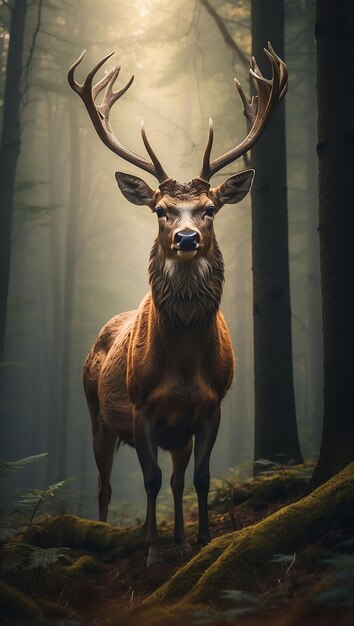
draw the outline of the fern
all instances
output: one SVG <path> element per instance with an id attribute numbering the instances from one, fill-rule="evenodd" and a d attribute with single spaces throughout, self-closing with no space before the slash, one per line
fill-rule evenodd
<path id="1" fill-rule="evenodd" d="M 221 591 L 220 598 L 227 600 L 231 602 L 236 605 L 242 604 L 247 605 L 250 607 L 258 608 L 261 604 L 259 596 L 252 594 L 239 590 L 228 589 Z"/>
<path id="2" fill-rule="evenodd" d="M 25 541 L 18 540 L 14 542 L 6 544 L 2 550 L 3 556 L 1 567 L 3 571 L 12 572 L 20 572 L 24 570 L 35 570 L 39 568 L 47 568 L 63 560 L 71 562 L 72 560 L 68 553 L 70 548 L 61 547 L 45 548 L 32 545 Z"/>
<path id="3" fill-rule="evenodd" d="M 296 553 L 292 554 L 274 554 L 272 558 L 268 561 L 271 563 L 283 563 L 285 564 L 294 562 L 294 561 L 296 557 Z"/>
<path id="4" fill-rule="evenodd" d="M 37 521 L 39 514 L 43 515 L 42 506 L 51 498 L 68 482 L 73 479 L 70 478 L 48 486 L 44 489 L 30 489 L 22 493 L 11 512 L 1 512 L 0 521 L 0 550 L 2 569 L 9 572 L 16 572 L 24 570 L 41 570 L 47 568 L 56 563 L 61 559 L 71 560 L 67 553 L 69 549 L 64 547 L 58 548 L 44 548 L 31 545 L 28 540 L 31 528 L 41 525 Z M 44 453 L 23 458 L 17 461 L 0 461 L 0 478 L 8 478 L 14 473 L 25 468 L 30 464 L 44 457 L 48 454 Z"/>
<path id="5" fill-rule="evenodd" d="M 7 478 L 9 474 L 13 473 L 20 470 L 26 469 L 27 466 L 32 463 L 47 456 L 48 452 L 35 455 L 29 456 L 19 460 L 15 461 L 10 461 L 0 460 L 0 479 Z"/>
<path id="6" fill-rule="evenodd" d="M 50 497 L 54 497 L 55 493 L 68 482 L 73 479 L 68 479 L 51 485 L 45 489 L 32 489 L 28 491 L 21 495 L 20 499 L 16 502 L 16 510 L 28 515 L 32 521 L 37 513 L 40 506 L 46 498 Z"/>

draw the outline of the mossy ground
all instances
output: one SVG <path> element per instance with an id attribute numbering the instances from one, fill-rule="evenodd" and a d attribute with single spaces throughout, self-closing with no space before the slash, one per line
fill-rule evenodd
<path id="1" fill-rule="evenodd" d="M 33 618 L 36 623 L 87 624 L 107 626 L 177 626 L 186 624 L 223 626 L 227 624 L 287 626 L 314 624 L 343 626 L 354 622 L 354 581 L 354 559 L 349 555 L 353 548 L 354 490 L 354 463 L 332 481 L 316 492 L 296 502 L 290 502 L 304 491 L 307 471 L 301 469 L 285 470 L 250 481 L 243 485 L 232 485 L 230 481 L 219 484 L 211 503 L 211 528 L 214 541 L 200 552 L 195 541 L 195 520 L 186 527 L 192 545 L 191 552 L 181 555 L 173 544 L 171 526 L 165 523 L 160 529 L 162 550 L 165 561 L 163 565 L 147 570 L 144 546 L 144 532 L 141 526 L 124 529 L 70 515 L 59 516 L 42 520 L 25 535 L 28 542 L 44 548 L 67 547 L 70 560 L 61 557 L 52 567 L 18 571 L 6 569 L 0 589 L 0 604 L 9 624 Z M 323 621 L 328 613 L 333 621 Z"/>

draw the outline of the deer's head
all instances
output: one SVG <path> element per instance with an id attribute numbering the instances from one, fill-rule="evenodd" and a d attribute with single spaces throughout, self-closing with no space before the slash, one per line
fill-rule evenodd
<path id="1" fill-rule="evenodd" d="M 158 189 L 154 190 L 140 178 L 127 174 L 116 172 L 116 179 L 120 189 L 125 197 L 131 202 L 138 205 L 147 205 L 156 215 L 159 227 L 158 240 L 166 258 L 178 258 L 182 260 L 188 260 L 196 256 L 206 256 L 214 240 L 213 220 L 215 216 L 224 203 L 236 203 L 243 199 L 251 187 L 254 175 L 254 170 L 248 170 L 233 176 L 216 188 L 211 188 L 209 182 L 200 178 L 196 178 L 187 183 L 180 183 L 171 179 L 167 179 L 159 185 Z"/>
<path id="2" fill-rule="evenodd" d="M 143 124 L 141 129 L 143 142 L 151 160 L 138 155 L 122 145 L 113 133 L 109 121 L 110 108 L 127 90 L 133 81 L 134 75 L 120 91 L 113 91 L 114 84 L 120 72 L 120 67 L 113 68 L 94 86 L 93 79 L 99 69 L 112 54 L 105 56 L 90 72 L 81 86 L 74 80 L 74 71 L 81 61 L 85 50 L 69 70 L 68 79 L 70 85 L 83 101 L 95 128 L 102 141 L 114 152 L 129 162 L 155 176 L 159 182 L 158 188 L 154 190 L 140 178 L 119 172 L 115 175 L 120 189 L 126 198 L 131 202 L 138 205 L 147 205 L 157 216 L 159 227 L 158 241 L 167 258 L 174 258 L 186 261 L 196 256 L 205 256 L 214 242 L 213 218 L 224 204 L 234 204 L 243 199 L 250 189 L 254 176 L 254 170 L 246 170 L 233 176 L 219 186 L 212 188 L 209 183 L 210 178 L 217 172 L 242 156 L 251 149 L 262 133 L 276 107 L 287 91 L 287 68 L 268 42 L 268 47 L 265 51 L 272 65 L 272 79 L 266 79 L 261 73 L 253 57 L 250 69 L 258 93 L 249 102 L 245 96 L 239 81 L 234 80 L 244 106 L 244 114 L 249 121 L 250 129 L 245 139 L 238 145 L 214 160 L 210 161 L 213 138 L 213 126 L 210 119 L 208 141 L 205 149 L 201 171 L 198 177 L 187 183 L 179 183 L 168 176 L 148 141 Z M 97 96 L 105 88 L 103 99 L 99 106 L 96 102 Z"/>

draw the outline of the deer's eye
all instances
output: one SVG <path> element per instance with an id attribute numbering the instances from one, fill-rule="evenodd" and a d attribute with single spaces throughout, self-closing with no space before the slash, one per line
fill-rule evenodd
<path id="1" fill-rule="evenodd" d="M 214 217 L 215 207 L 212 205 L 211 205 L 207 207 L 206 208 L 204 212 L 204 216 L 210 217 L 210 218 Z"/>
<path id="2" fill-rule="evenodd" d="M 158 219 L 162 218 L 163 217 L 167 217 L 164 209 L 160 207 L 156 207 L 155 212 L 157 215 Z"/>

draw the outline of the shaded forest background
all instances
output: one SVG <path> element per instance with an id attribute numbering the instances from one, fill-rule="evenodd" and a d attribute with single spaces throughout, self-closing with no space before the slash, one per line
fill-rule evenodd
<path id="1" fill-rule="evenodd" d="M 81 385 L 82 363 L 100 327 L 117 312 L 135 308 L 147 289 L 147 259 L 157 229 L 156 220 L 145 207 L 131 207 L 117 189 L 113 174 L 117 169 L 137 174 L 135 168 L 113 156 L 98 140 L 83 109 L 65 81 L 68 68 L 85 47 L 88 52 L 78 73 L 82 78 L 99 58 L 115 49 L 118 63 L 122 63 L 121 86 L 134 73 L 135 83 L 112 113 L 112 123 L 124 144 L 140 153 L 142 149 L 139 128 L 143 118 L 150 138 L 168 172 L 179 180 L 188 180 L 199 172 L 209 116 L 213 118 L 215 130 L 215 153 L 222 153 L 245 135 L 245 122 L 232 79 L 235 75 L 246 87 L 249 75 L 243 59 L 251 56 L 250 5 L 242 1 L 213 3 L 238 50 L 227 39 L 202 2 L 102 1 L 99 6 L 90 0 L 74 2 L 43 0 L 27 6 L 21 89 L 20 151 L 17 170 L 5 360 L 0 372 L 3 395 L 0 458 L 13 459 L 48 451 L 46 459 L 35 465 L 27 481 L 40 487 L 72 476 L 65 508 L 91 517 L 96 514 L 96 473 L 92 452 L 90 423 Z M 286 99 L 290 267 L 294 379 L 299 435 L 304 458 L 314 458 L 319 450 L 322 415 L 322 367 L 317 206 L 315 87 L 314 2 L 288 0 L 285 4 L 286 61 L 291 79 Z M 223 405 L 222 426 L 212 455 L 212 476 L 225 475 L 236 465 L 251 472 L 254 421 L 251 220 L 249 197 L 239 207 L 225 206 L 214 223 L 226 266 L 226 281 L 222 307 L 231 331 L 237 360 L 237 377 Z M 144 495 L 140 468 L 133 450 L 122 448 L 114 468 L 111 514 L 120 517 L 139 516 Z M 9 37 L 10 14 L 5 2 L 1 2 L 0 89 L 4 90 Z M 236 171 L 229 168 L 214 180 L 219 182 Z M 170 464 L 167 454 L 161 462 Z"/>

